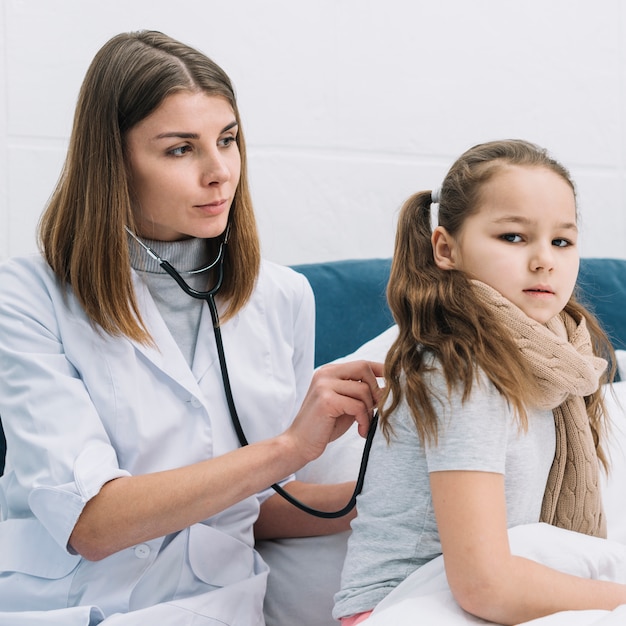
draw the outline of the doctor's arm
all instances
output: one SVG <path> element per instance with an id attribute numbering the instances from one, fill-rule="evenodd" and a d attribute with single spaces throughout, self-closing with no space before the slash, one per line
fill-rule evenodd
<path id="1" fill-rule="evenodd" d="M 366 432 L 379 393 L 376 377 L 382 375 L 380 364 L 363 361 L 326 366 L 316 372 L 300 411 L 289 428 L 279 436 L 235 450 L 224 455 L 180 468 L 150 474 L 117 478 L 105 484 L 97 495 L 86 504 L 71 534 L 69 544 L 73 550 L 90 560 L 98 560 L 125 548 L 177 531 L 210 517 L 293 473 L 322 453 L 328 443 L 342 434 L 356 419 L 361 433 Z"/>
<path id="2" fill-rule="evenodd" d="M 278 494 L 274 494 L 261 505 L 260 513 L 254 528 L 256 540 L 325 535 L 339 532 L 350 529 L 350 522 L 356 515 L 356 507 L 345 515 L 338 518 L 321 518 L 302 511 Z M 355 486 L 355 482 L 347 482 L 332 484 L 316 484 L 293 480 L 284 487 L 285 491 L 310 507 L 322 511 L 337 511 L 343 509 L 352 497 Z"/>
<path id="3" fill-rule="evenodd" d="M 496 473 L 471 471 L 440 471 L 430 473 L 431 492 L 442 548 L 446 573 L 453 595 L 462 608 L 480 618 L 502 624 L 517 624 L 565 610 L 590 609 L 611 609 L 626 602 L 626 586 L 605 581 L 586 579 L 559 572 L 537 562 L 511 554 L 508 538 L 504 484 L 504 475 Z"/>

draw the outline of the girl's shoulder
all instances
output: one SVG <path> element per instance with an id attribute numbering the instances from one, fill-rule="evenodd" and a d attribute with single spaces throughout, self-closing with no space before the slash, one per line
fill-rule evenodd
<path id="1" fill-rule="evenodd" d="M 431 350 L 423 350 L 424 382 L 438 397 L 446 398 L 448 403 L 464 405 L 468 403 L 491 403 L 495 401 L 505 403 L 501 394 L 483 369 L 476 364 L 473 369 L 474 375 L 471 386 L 471 391 L 467 398 L 463 400 L 464 391 L 462 383 L 458 380 L 456 383 L 448 384 L 440 357 Z"/>

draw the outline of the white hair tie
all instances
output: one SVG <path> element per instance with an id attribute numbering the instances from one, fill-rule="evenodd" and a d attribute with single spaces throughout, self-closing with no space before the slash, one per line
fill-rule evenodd
<path id="1" fill-rule="evenodd" d="M 440 200 L 441 192 L 441 187 L 438 187 L 438 188 L 431 191 L 431 202 L 435 204 L 438 204 Z"/>

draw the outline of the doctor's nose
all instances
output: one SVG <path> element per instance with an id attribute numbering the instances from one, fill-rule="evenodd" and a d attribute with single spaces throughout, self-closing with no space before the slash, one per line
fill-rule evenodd
<path id="1" fill-rule="evenodd" d="M 226 159 L 219 153 L 214 153 L 205 156 L 202 161 L 201 166 L 201 184 L 204 186 L 215 185 L 227 182 L 231 177 L 231 173 Z"/>

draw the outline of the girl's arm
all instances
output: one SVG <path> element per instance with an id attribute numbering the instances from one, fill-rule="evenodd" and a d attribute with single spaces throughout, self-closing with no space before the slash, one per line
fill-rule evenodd
<path id="1" fill-rule="evenodd" d="M 356 418 L 361 432 L 366 432 L 378 394 L 377 376 L 382 375 L 382 365 L 364 361 L 329 366 L 317 370 L 299 413 L 290 427 L 279 436 L 238 449 L 222 456 L 177 469 L 143 475 L 117 478 L 106 484 L 85 506 L 72 532 L 69 543 L 73 550 L 90 560 L 98 560 L 129 546 L 174 532 L 209 517 L 281 480 L 321 454 L 328 442 L 341 435 Z"/>
<path id="2" fill-rule="evenodd" d="M 463 609 L 483 619 L 503 624 L 516 624 L 565 610 L 600 609 L 610 610 L 626 602 L 626 586 L 616 583 L 581 578 L 559 572 L 534 561 L 512 555 L 508 540 L 504 483 L 504 475 L 495 473 L 470 471 L 440 471 L 429 474 L 434 510 L 438 526 L 447 578 L 454 597 Z"/>

